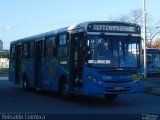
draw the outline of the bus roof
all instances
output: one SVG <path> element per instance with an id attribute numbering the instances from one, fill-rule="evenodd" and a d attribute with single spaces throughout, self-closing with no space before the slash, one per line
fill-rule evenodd
<path id="1" fill-rule="evenodd" d="M 148 48 L 146 49 L 147 53 L 160 53 L 160 49 L 156 48 Z"/>
<path id="2" fill-rule="evenodd" d="M 87 21 L 89 22 L 84 22 L 77 24 L 68 26 L 68 27 L 61 28 L 56 30 L 48 31 L 50 32 L 43 33 L 36 35 L 24 38 L 17 40 L 11 42 L 11 44 L 17 44 L 21 43 L 25 41 L 29 41 L 34 39 L 38 39 L 43 37 L 45 36 L 49 36 L 54 34 L 61 33 L 68 31 L 71 31 L 75 29 L 82 28 L 84 28 L 87 32 L 87 28 L 89 24 L 111 24 L 109 25 L 116 24 L 128 26 L 134 26 L 139 28 L 140 30 L 140 26 L 136 24 L 124 22 L 114 21 Z"/>

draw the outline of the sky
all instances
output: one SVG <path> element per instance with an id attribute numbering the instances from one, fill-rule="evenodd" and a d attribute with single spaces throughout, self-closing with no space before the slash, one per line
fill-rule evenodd
<path id="1" fill-rule="evenodd" d="M 9 49 L 10 43 L 11 41 L 23 38 L 41 33 L 50 31 L 56 29 L 65 27 L 74 24 L 87 21 L 102 21 L 106 20 L 107 21 L 111 21 L 118 17 L 122 15 L 128 14 L 133 10 L 138 9 L 142 9 L 143 7 L 143 0 L 0 0 L 0 38 L 3 42 L 4 49 Z M 146 0 L 147 12 L 147 14 L 150 14 L 154 20 L 160 20 L 159 5 L 160 7 L 160 0 Z"/>

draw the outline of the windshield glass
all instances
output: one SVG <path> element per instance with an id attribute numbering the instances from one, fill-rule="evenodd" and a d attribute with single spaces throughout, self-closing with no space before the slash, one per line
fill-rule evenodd
<path id="1" fill-rule="evenodd" d="M 140 63 L 140 57 L 139 53 L 140 45 L 140 41 L 139 37 L 123 36 L 114 36 L 96 35 L 89 35 L 87 38 L 87 47 L 88 49 L 86 54 L 88 54 L 87 60 L 87 64 L 92 66 L 95 67 L 138 67 Z"/>
<path id="2" fill-rule="evenodd" d="M 160 67 L 160 54 L 152 53 L 148 53 L 147 56 L 147 67 L 149 68 L 153 68 Z"/>

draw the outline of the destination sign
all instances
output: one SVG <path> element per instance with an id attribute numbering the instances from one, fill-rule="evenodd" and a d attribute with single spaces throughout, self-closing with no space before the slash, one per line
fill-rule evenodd
<path id="1" fill-rule="evenodd" d="M 111 24 L 99 23 L 94 23 L 96 24 L 93 23 L 91 24 L 89 24 L 87 29 L 89 33 L 90 32 L 114 32 L 127 33 L 125 32 L 130 33 L 140 33 L 140 27 L 131 25 L 123 24 L 114 24 L 116 23 L 113 24 L 109 23 Z"/>

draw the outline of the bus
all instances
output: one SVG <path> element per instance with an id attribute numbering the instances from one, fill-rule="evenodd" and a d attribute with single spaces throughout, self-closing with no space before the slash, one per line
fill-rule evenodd
<path id="1" fill-rule="evenodd" d="M 160 72 L 160 50 L 156 48 L 148 48 L 146 49 L 147 61 L 147 75 L 150 77 L 158 77 Z"/>
<path id="2" fill-rule="evenodd" d="M 141 29 L 139 25 L 129 23 L 114 21 L 88 21 L 90 22 L 85 22 L 59 29 L 48 32 L 25 38 L 10 42 L 10 49 L 9 79 L 13 83 L 22 85 L 23 89 L 26 90 L 30 88 L 53 91 L 57 92 L 65 98 L 70 98 L 73 94 L 88 95 L 104 95 L 107 99 L 111 100 L 115 100 L 119 94 L 128 93 L 143 92 L 143 75 L 141 74 L 142 60 L 142 52 L 141 33 Z"/>

